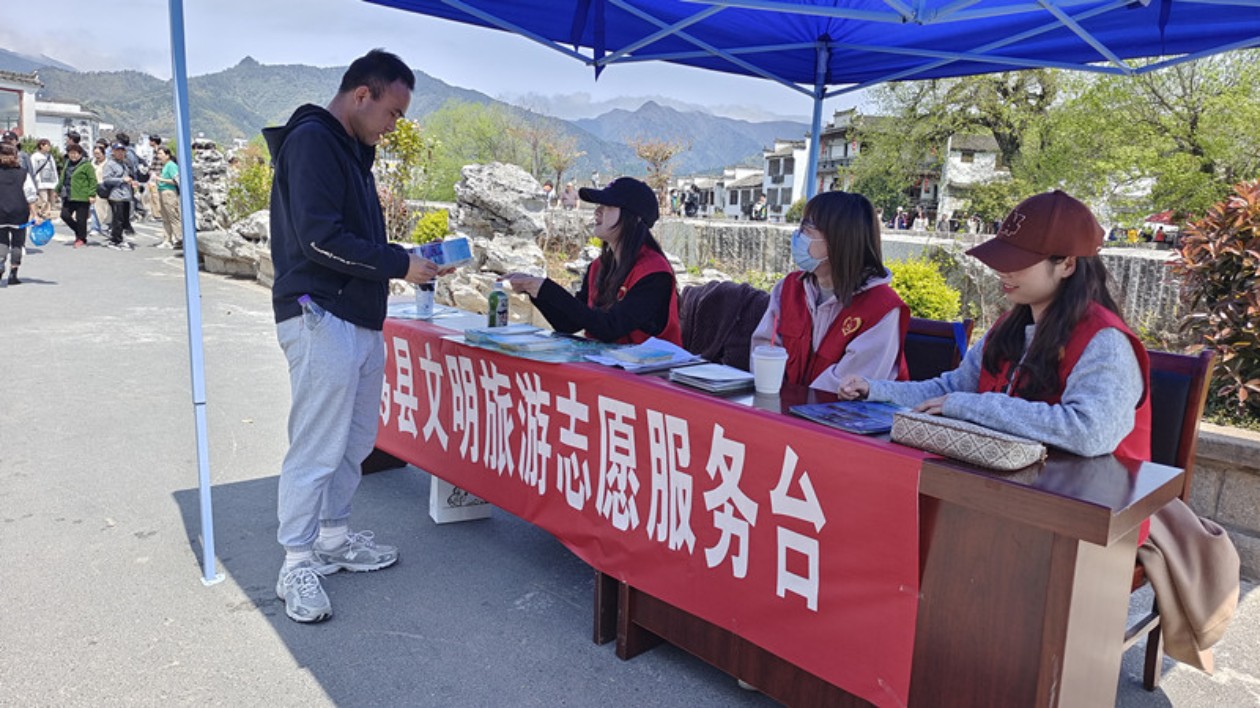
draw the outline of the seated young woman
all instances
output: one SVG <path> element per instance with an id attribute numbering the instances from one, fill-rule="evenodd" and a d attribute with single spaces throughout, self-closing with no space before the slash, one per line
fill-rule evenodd
<path id="1" fill-rule="evenodd" d="M 1086 457 L 1113 453 L 1134 459 L 1150 460 L 1149 360 L 1144 346 L 1125 323 L 1107 285 L 1107 272 L 1098 254 L 1105 234 L 1088 207 L 1060 190 L 1027 198 L 1006 217 L 995 237 L 967 252 L 998 273 L 1005 298 L 1013 306 L 965 356 L 958 369 L 925 382 L 889 382 L 861 376 L 849 376 L 840 386 L 839 397 L 894 402 L 924 412 L 970 421 L 990 428 L 1037 439 L 1049 445 Z"/>
<path id="2" fill-rule="evenodd" d="M 656 337 L 681 346 L 681 329 L 679 321 L 676 286 L 672 268 L 649 229 L 658 220 L 659 212 L 655 193 L 642 181 L 622 176 L 603 189 L 581 188 L 578 193 L 582 200 L 596 204 L 594 234 L 603 241 L 601 256 L 590 265 L 575 296 L 550 279 L 519 273 L 508 274 L 505 278 L 514 291 L 526 293 L 556 331 L 567 333 L 584 331 L 587 336 L 604 342 L 637 343 Z"/>
<path id="3" fill-rule="evenodd" d="M 892 276 L 883 265 L 879 222 L 872 204 L 861 194 L 835 191 L 815 195 L 806 205 L 800 227 L 792 236 L 792 256 L 799 270 L 789 274 L 773 288 L 768 308 L 753 335 L 751 345 L 779 344 L 788 350 L 785 381 L 835 393 L 846 376 L 858 376 L 876 379 L 904 379 L 908 377 L 902 349 L 910 318 L 909 309 L 889 285 Z"/>

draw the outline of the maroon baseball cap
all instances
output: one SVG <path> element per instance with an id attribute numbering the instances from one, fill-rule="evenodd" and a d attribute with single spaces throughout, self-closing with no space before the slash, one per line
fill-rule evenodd
<path id="1" fill-rule="evenodd" d="M 996 271 L 1013 272 L 1025 269 L 1052 256 L 1096 256 L 1102 247 L 1104 232 L 1089 208 L 1083 203 L 1060 190 L 1032 196 L 1019 204 L 1007 215 L 995 237 L 966 252 Z"/>

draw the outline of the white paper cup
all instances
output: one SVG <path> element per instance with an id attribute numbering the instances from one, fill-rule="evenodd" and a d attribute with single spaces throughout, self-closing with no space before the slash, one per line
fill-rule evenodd
<path id="1" fill-rule="evenodd" d="M 780 391 L 784 376 L 788 355 L 786 350 L 782 347 L 771 345 L 762 345 L 755 348 L 752 354 L 751 361 L 754 377 L 754 384 L 756 393 L 777 395 Z"/>

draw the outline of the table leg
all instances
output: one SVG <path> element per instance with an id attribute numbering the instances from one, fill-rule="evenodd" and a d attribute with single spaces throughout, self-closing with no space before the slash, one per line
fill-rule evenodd
<path id="1" fill-rule="evenodd" d="M 617 621 L 618 583 L 616 579 L 595 569 L 593 640 L 597 645 L 603 645 L 617 638 Z"/>

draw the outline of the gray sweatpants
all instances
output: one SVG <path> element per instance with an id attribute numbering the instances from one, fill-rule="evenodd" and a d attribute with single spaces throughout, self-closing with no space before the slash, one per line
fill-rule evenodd
<path id="1" fill-rule="evenodd" d="M 351 500 L 361 479 L 361 463 L 373 449 L 377 431 L 385 358 L 382 332 L 359 327 L 313 306 L 302 315 L 277 323 L 277 336 L 289 365 L 292 400 L 288 423 L 289 448 L 280 473 L 278 501 L 278 541 L 289 551 L 305 551 L 313 547 L 320 526 L 346 526 L 351 510 Z"/>

